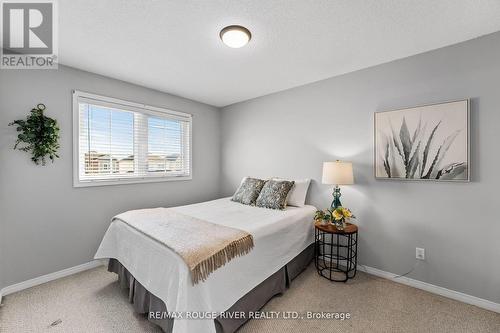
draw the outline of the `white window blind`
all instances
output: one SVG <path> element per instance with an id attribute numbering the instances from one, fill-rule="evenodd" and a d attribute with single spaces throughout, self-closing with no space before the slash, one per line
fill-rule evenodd
<path id="1" fill-rule="evenodd" d="M 74 158 L 75 162 L 74 179 L 74 186 L 85 186 L 153 181 L 191 179 L 191 131 L 192 117 L 188 114 L 87 93 L 75 91 L 73 96 L 74 134 Z"/>

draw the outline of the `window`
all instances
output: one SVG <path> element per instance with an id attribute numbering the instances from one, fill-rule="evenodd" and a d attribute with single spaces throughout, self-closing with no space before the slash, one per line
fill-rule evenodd
<path id="1" fill-rule="evenodd" d="M 191 179 L 191 131 L 192 117 L 188 114 L 87 93 L 75 91 L 73 95 L 74 167 L 74 187 L 172 180 L 180 180 Z"/>

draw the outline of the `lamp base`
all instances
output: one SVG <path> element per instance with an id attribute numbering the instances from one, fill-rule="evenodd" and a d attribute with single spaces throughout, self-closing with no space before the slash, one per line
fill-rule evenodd
<path id="1" fill-rule="evenodd" d="M 342 205 L 340 201 L 341 193 L 340 188 L 337 184 L 334 188 L 332 195 L 333 195 L 333 200 L 331 204 L 331 209 L 333 210 L 337 208 L 342 206 Z"/>

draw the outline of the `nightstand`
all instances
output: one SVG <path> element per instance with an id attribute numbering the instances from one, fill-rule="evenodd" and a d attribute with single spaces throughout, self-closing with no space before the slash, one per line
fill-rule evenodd
<path id="1" fill-rule="evenodd" d="M 339 230 L 332 224 L 324 224 L 321 222 L 315 222 L 315 241 L 314 252 L 315 264 L 318 274 L 326 278 L 331 281 L 340 282 L 345 282 L 355 277 L 357 270 L 357 255 L 358 233 L 358 228 L 355 224 L 347 223 L 344 230 Z"/>

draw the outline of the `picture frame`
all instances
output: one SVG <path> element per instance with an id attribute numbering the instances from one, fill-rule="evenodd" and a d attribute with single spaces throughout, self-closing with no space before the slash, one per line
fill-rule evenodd
<path id="1" fill-rule="evenodd" d="M 470 98 L 450 101 L 375 112 L 374 117 L 374 175 L 376 180 L 436 181 L 441 182 L 470 182 Z"/>

